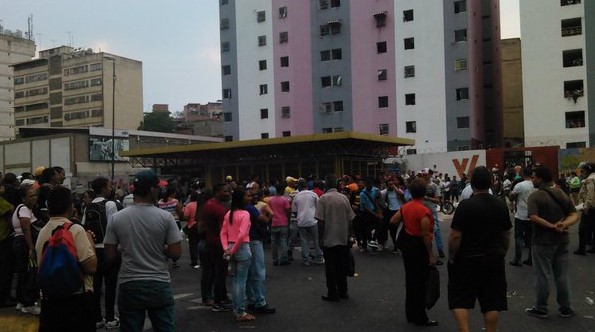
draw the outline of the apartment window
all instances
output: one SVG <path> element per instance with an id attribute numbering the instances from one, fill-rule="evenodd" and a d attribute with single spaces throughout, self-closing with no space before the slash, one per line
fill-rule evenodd
<path id="1" fill-rule="evenodd" d="M 332 127 L 324 127 L 326 128 L 322 128 L 322 133 L 332 133 L 333 131 Z"/>
<path id="2" fill-rule="evenodd" d="M 330 34 L 330 26 L 327 24 L 322 24 L 324 25 L 320 25 L 320 36 L 325 36 Z"/>
<path id="3" fill-rule="evenodd" d="M 230 43 L 228 42 L 224 42 L 222 43 L 221 44 L 221 52 L 229 52 L 230 50 Z"/>
<path id="4" fill-rule="evenodd" d="M 224 112 L 223 114 L 224 118 L 224 122 L 231 122 L 232 120 L 232 113 L 230 112 Z"/>
<path id="5" fill-rule="evenodd" d="M 332 103 L 333 107 L 333 111 L 336 112 L 342 112 L 344 107 L 343 105 L 343 101 L 333 101 Z"/>
<path id="6" fill-rule="evenodd" d="M 280 66 L 283 67 L 289 67 L 289 56 L 284 56 L 280 58 Z"/>
<path id="7" fill-rule="evenodd" d="M 91 95 L 91 101 L 102 101 L 103 99 L 103 94 L 101 93 L 97 93 L 99 94 L 95 94 Z"/>
<path id="8" fill-rule="evenodd" d="M 76 96 L 78 97 L 73 97 L 64 99 L 64 104 L 67 105 L 71 105 L 85 103 L 89 102 L 89 97 L 87 96 Z M 32 109 L 27 109 L 30 110 Z"/>
<path id="9" fill-rule="evenodd" d="M 321 86 L 324 87 L 330 87 L 331 85 L 331 76 L 324 76 L 326 77 L 321 77 Z"/>
<path id="10" fill-rule="evenodd" d="M 586 146 L 586 142 L 582 141 L 584 142 L 570 142 L 566 144 L 566 148 L 585 148 Z"/>
<path id="11" fill-rule="evenodd" d="M 457 149 L 457 151 L 466 151 L 470 150 L 470 147 L 468 146 L 458 146 Z"/>
<path id="12" fill-rule="evenodd" d="M 387 108 L 389 103 L 389 101 L 388 96 L 379 96 L 378 99 L 378 108 Z"/>
<path id="13" fill-rule="evenodd" d="M 460 129 L 469 128 L 470 121 L 468 116 L 464 117 L 457 117 L 457 128 Z"/>
<path id="14" fill-rule="evenodd" d="M 387 42 L 385 41 L 381 42 L 378 42 L 376 43 L 377 47 L 377 52 L 378 54 L 383 53 L 387 53 Z"/>
<path id="15" fill-rule="evenodd" d="M 573 5 L 580 4 L 581 2 L 581 0 L 561 0 L 561 6 Z"/>
<path id="16" fill-rule="evenodd" d="M 463 71 L 467 70 L 467 59 L 458 59 L 454 61 L 454 65 L 455 71 Z"/>
<path id="17" fill-rule="evenodd" d="M 259 60 L 259 70 L 266 70 L 267 68 L 267 61 L 265 60 Z"/>
<path id="18" fill-rule="evenodd" d="M 264 108 L 266 109 L 260 109 L 260 118 L 263 119 L 268 119 L 268 109 Z"/>
<path id="19" fill-rule="evenodd" d="M 89 66 L 91 72 L 96 71 L 102 70 L 102 63 L 94 63 Z"/>
<path id="20" fill-rule="evenodd" d="M 403 21 L 405 22 L 409 22 L 414 20 L 414 14 L 413 9 L 409 9 L 411 10 L 407 10 L 403 11 Z"/>
<path id="21" fill-rule="evenodd" d="M 291 135 L 291 131 L 283 131 L 282 134 L 283 137 L 290 137 Z"/>
<path id="22" fill-rule="evenodd" d="M 15 126 L 24 126 L 25 122 L 25 120 L 23 119 L 19 119 L 15 121 Z"/>
<path id="23" fill-rule="evenodd" d="M 416 105 L 416 97 L 415 93 L 411 93 L 409 94 L 405 94 L 405 104 L 408 105 Z"/>
<path id="24" fill-rule="evenodd" d="M 406 152 L 407 155 L 415 155 L 417 154 L 417 150 L 415 149 L 407 149 Z"/>
<path id="25" fill-rule="evenodd" d="M 88 87 L 88 83 L 86 80 L 82 80 L 80 81 L 68 82 L 64 83 L 64 90 L 75 90 L 79 89 L 86 88 Z"/>
<path id="26" fill-rule="evenodd" d="M 279 18 L 283 18 L 282 19 L 287 17 L 287 7 L 280 7 L 279 10 Z"/>
<path id="27" fill-rule="evenodd" d="M 259 47 L 266 46 L 266 35 L 260 35 L 262 36 L 258 36 L 258 45 Z"/>
<path id="28" fill-rule="evenodd" d="M 101 109 L 93 109 L 95 110 L 91 110 L 91 117 L 98 117 L 103 116 L 103 110 Z"/>
<path id="29" fill-rule="evenodd" d="M 333 106 L 332 102 L 325 102 L 321 104 L 321 112 L 326 113 L 331 113 L 333 110 Z"/>
<path id="30" fill-rule="evenodd" d="M 24 98 L 25 96 L 25 91 L 19 91 L 14 93 L 14 98 L 17 99 Z"/>
<path id="31" fill-rule="evenodd" d="M 411 65 L 412 66 L 405 66 L 404 69 L 404 77 L 407 78 L 415 77 L 415 66 Z"/>
<path id="32" fill-rule="evenodd" d="M 328 0 L 319 0 L 319 9 L 321 10 L 328 9 Z"/>
<path id="33" fill-rule="evenodd" d="M 24 83 L 24 77 L 15 77 L 14 81 L 14 85 L 20 85 Z"/>
<path id="34" fill-rule="evenodd" d="M 263 95 L 268 93 L 268 88 L 267 84 L 261 84 L 259 87 L 260 95 Z"/>
<path id="35" fill-rule="evenodd" d="M 232 97 L 232 90 L 230 89 L 223 89 L 222 94 L 224 99 L 231 99 Z"/>
<path id="36" fill-rule="evenodd" d="M 564 96 L 569 99 L 572 98 L 575 104 L 577 102 L 578 98 L 584 96 L 584 88 L 583 81 L 581 80 L 575 80 L 571 81 L 565 81 L 564 84 Z"/>
<path id="37" fill-rule="evenodd" d="M 341 32 L 341 22 L 337 20 L 327 23 L 330 28 L 330 33 L 334 35 L 336 34 L 340 34 Z"/>
<path id="38" fill-rule="evenodd" d="M 95 78 L 90 80 L 90 86 L 98 86 L 102 85 L 102 78 Z"/>
<path id="39" fill-rule="evenodd" d="M 231 73 L 231 66 L 229 65 L 226 65 L 222 66 L 222 74 L 223 76 L 230 75 Z"/>
<path id="40" fill-rule="evenodd" d="M 579 18 L 575 18 L 567 19 L 561 21 L 561 33 L 562 37 L 577 35 L 581 35 L 582 33 L 582 24 L 580 16 Z"/>
<path id="41" fill-rule="evenodd" d="M 467 12 L 466 5 L 466 0 L 462 0 L 460 1 L 455 1 L 454 4 L 454 12 L 455 14 Z"/>
<path id="42" fill-rule="evenodd" d="M 288 119 L 289 119 L 291 115 L 290 108 L 289 106 L 285 106 L 281 108 L 281 118 Z"/>
<path id="43" fill-rule="evenodd" d="M 406 50 L 410 49 L 414 49 L 415 48 L 414 37 L 409 37 L 411 38 L 405 38 L 404 41 L 404 49 Z"/>
<path id="44" fill-rule="evenodd" d="M 229 18 L 224 18 L 220 20 L 220 30 L 225 30 L 229 29 L 230 22 Z"/>
<path id="45" fill-rule="evenodd" d="M 261 139 L 268 139 L 269 137 L 269 133 L 261 133 Z"/>
<path id="46" fill-rule="evenodd" d="M 333 8 L 340 7 L 340 0 L 331 0 L 330 3 L 330 7 Z"/>
<path id="47" fill-rule="evenodd" d="M 281 82 L 281 91 L 284 92 L 289 92 L 290 90 L 290 82 L 288 81 L 285 81 Z"/>
<path id="48" fill-rule="evenodd" d="M 231 136 L 224 136 L 224 138 L 225 142 L 229 142 L 233 141 L 233 136 L 229 135 Z"/>
<path id="49" fill-rule="evenodd" d="M 376 23 L 376 27 L 378 27 L 378 28 L 386 26 L 387 12 L 385 11 L 381 11 L 383 12 L 378 12 L 374 14 L 373 15 L 375 19 Z"/>
<path id="50" fill-rule="evenodd" d="M 83 65 L 75 67 L 64 69 L 64 76 L 80 74 L 80 73 L 84 73 L 88 72 L 88 66 L 86 65 Z M 26 78 L 26 82 L 29 83 L 29 82 L 42 80 L 41 78 L 36 80 L 34 76 L 38 76 L 36 75 L 31 75 Z M 42 78 L 44 79 L 48 78 L 46 73 L 46 78 Z"/>
<path id="51" fill-rule="evenodd" d="M 287 43 L 288 41 L 288 32 L 284 31 L 286 32 L 280 32 L 279 35 L 280 43 Z"/>
<path id="52" fill-rule="evenodd" d="M 388 124 L 384 123 L 386 124 L 379 124 L 379 134 L 382 135 L 388 135 L 389 133 L 389 124 Z"/>
<path id="53" fill-rule="evenodd" d="M 467 29 L 462 29 L 458 30 L 455 30 L 455 42 L 463 42 L 467 41 Z"/>
<path id="54" fill-rule="evenodd" d="M 258 11 L 257 14 L 257 21 L 258 23 L 265 22 L 266 18 L 266 14 L 265 11 Z"/>
<path id="55" fill-rule="evenodd" d="M 467 88 L 457 88 L 456 91 L 456 99 L 459 100 L 468 100 L 469 98 L 469 89 Z"/>
<path id="56" fill-rule="evenodd" d="M 565 127 L 568 128 L 581 128 L 585 127 L 585 112 L 583 111 L 576 111 L 574 112 L 566 112 L 565 115 Z"/>
<path id="57" fill-rule="evenodd" d="M 406 124 L 406 133 L 416 133 L 416 121 L 407 121 Z"/>
<path id="58" fill-rule="evenodd" d="M 327 76 L 321 77 L 321 85 L 322 87 L 339 86 L 342 84 L 342 76 L 340 75 L 335 75 L 333 76 Z"/>
<path id="59" fill-rule="evenodd" d="M 572 49 L 574 50 L 569 50 L 563 51 L 563 67 L 567 67 L 582 66 L 583 64 L 583 60 L 582 49 Z"/>
<path id="60" fill-rule="evenodd" d="M 220 0 L 220 4 L 223 5 L 227 5 L 228 4 L 228 0 Z"/>
<path id="61" fill-rule="evenodd" d="M 387 80 L 387 70 L 385 69 L 381 69 L 377 71 L 377 78 L 380 82 L 381 81 Z"/>

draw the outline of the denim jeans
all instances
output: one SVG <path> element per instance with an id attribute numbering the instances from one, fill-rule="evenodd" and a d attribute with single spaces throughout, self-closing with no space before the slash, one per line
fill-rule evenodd
<path id="1" fill-rule="evenodd" d="M 36 280 L 37 269 L 29 267 L 29 250 L 24 236 L 16 236 L 13 241 L 12 247 L 12 251 L 15 261 L 15 268 L 18 275 L 16 294 L 17 301 L 27 307 L 32 306 L 39 297 L 39 289 Z"/>
<path id="2" fill-rule="evenodd" d="M 251 258 L 250 243 L 242 243 L 232 258 L 230 262 L 233 273 L 234 274 L 232 282 L 232 290 L 234 313 L 238 315 L 242 314 L 246 312 L 246 293 L 248 274 L 251 263 Z M 233 248 L 234 244 L 232 244 L 229 249 Z"/>
<path id="3" fill-rule="evenodd" d="M 115 316 L 115 307 L 118 273 L 120 266 L 120 261 L 121 257 L 118 255 L 116 262 L 112 264 L 106 264 L 104 257 L 104 248 L 97 248 L 95 249 L 97 260 L 97 270 L 93 277 L 93 287 L 95 315 L 95 322 L 100 322 L 103 320 L 101 302 L 101 296 L 104 292 L 105 315 L 105 321 L 113 321 Z M 105 281 L 105 293 L 103 290 L 103 285 Z"/>
<path id="4" fill-rule="evenodd" d="M 315 258 L 317 262 L 321 262 L 323 258 L 323 254 L 319 244 L 318 225 L 315 225 L 307 227 L 299 227 L 299 232 L 301 241 L 302 251 L 302 257 L 304 262 L 310 262 L 310 237 L 313 242 L 315 253 Z"/>
<path id="5" fill-rule="evenodd" d="M 550 245 L 535 245 L 534 243 L 532 252 L 533 260 L 533 266 L 535 277 L 534 283 L 536 294 L 536 303 L 534 307 L 547 312 L 548 299 L 550 290 L 549 287 L 548 277 L 553 275 L 557 292 L 557 300 L 560 309 L 567 309 L 571 308 L 570 303 L 570 290 L 568 272 L 568 263 L 569 259 L 568 250 L 568 244 Z"/>
<path id="6" fill-rule="evenodd" d="M 286 263 L 288 260 L 288 251 L 287 247 L 288 233 L 288 226 L 281 226 L 279 227 L 272 227 L 271 232 L 271 245 L 273 261 L 275 263 Z M 279 252 L 281 256 L 279 260 Z"/>
<path id="7" fill-rule="evenodd" d="M 434 236 L 436 244 L 436 248 L 439 252 L 443 250 L 443 241 L 441 235 L 439 222 L 437 209 L 433 207 L 433 212 L 432 210 L 434 221 Z"/>
<path id="8" fill-rule="evenodd" d="M 120 330 L 122 332 L 142 331 L 145 319 L 145 313 L 147 312 L 153 328 L 155 332 L 175 331 L 174 316 L 174 301 L 171 284 L 166 282 L 153 281 L 149 280 L 139 280 L 137 281 L 130 281 L 119 285 L 118 304 L 121 325 Z"/>
<path id="9" fill-rule="evenodd" d="M 246 294 L 249 304 L 252 304 L 256 307 L 261 307 L 266 305 L 265 295 L 266 295 L 265 283 L 266 275 L 265 260 L 264 253 L 263 242 L 259 240 L 252 240 L 250 243 L 250 250 L 252 255 L 250 268 L 249 269 L 247 285 L 246 290 Z"/>

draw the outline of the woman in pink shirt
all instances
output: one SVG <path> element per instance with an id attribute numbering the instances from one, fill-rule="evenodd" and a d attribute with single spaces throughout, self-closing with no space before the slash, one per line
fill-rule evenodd
<path id="1" fill-rule="evenodd" d="M 251 263 L 251 253 L 249 245 L 250 241 L 249 234 L 251 224 L 249 212 L 243 208 L 251 202 L 251 192 L 237 189 L 232 193 L 231 207 L 230 211 L 225 215 L 220 235 L 222 246 L 224 250 L 224 257 L 230 261 L 234 275 L 232 283 L 232 292 L 234 312 L 237 321 L 251 321 L 256 318 L 246 312 L 246 286 L 248 273 Z"/>

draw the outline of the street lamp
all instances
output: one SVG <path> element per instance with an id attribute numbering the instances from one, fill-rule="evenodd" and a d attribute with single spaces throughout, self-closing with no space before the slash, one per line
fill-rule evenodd
<path id="1" fill-rule="evenodd" d="M 116 81 L 116 59 L 113 57 L 104 55 L 103 58 L 107 60 L 112 62 L 112 81 L 113 79 L 112 86 L 112 120 L 111 149 L 111 183 L 114 184 L 115 166 L 115 103 Z"/>

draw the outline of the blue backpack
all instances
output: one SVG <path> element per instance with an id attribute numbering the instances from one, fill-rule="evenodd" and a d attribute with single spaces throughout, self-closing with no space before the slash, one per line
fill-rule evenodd
<path id="1" fill-rule="evenodd" d="M 77 251 L 72 234 L 69 230 L 74 223 L 68 222 L 53 230 L 51 236 L 44 244 L 42 255 L 38 270 L 38 283 L 42 291 L 43 297 L 51 300 L 62 299 L 73 295 L 79 291 L 83 290 L 84 285 L 83 278 L 83 274 L 78 262 L 77 255 Z"/>

